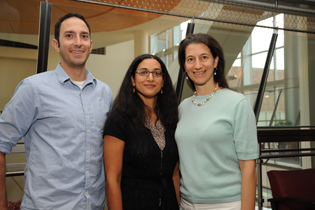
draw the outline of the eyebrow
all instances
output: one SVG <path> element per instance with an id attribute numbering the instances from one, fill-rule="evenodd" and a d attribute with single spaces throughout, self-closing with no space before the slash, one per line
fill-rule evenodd
<path id="1" fill-rule="evenodd" d="M 141 70 L 149 70 L 146 68 L 140 68 L 142 69 L 138 69 Z M 152 69 L 155 70 L 162 70 L 159 68 L 154 68 L 156 69 Z"/>
<path id="2" fill-rule="evenodd" d="M 209 55 L 211 54 L 208 53 L 203 53 L 198 56 Z M 186 58 L 191 57 L 196 57 L 192 55 L 187 55 Z"/>
<path id="3" fill-rule="evenodd" d="M 64 33 L 66 34 L 67 33 L 77 33 L 74 31 L 65 31 Z"/>
<path id="4" fill-rule="evenodd" d="M 71 31 L 65 31 L 64 34 L 75 34 L 78 32 L 74 31 L 70 30 Z M 83 31 L 83 32 L 78 33 L 80 34 L 89 34 L 89 32 Z"/>

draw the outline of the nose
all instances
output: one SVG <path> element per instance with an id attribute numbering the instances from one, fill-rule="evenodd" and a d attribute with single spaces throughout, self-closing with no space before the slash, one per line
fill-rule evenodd
<path id="1" fill-rule="evenodd" d="M 153 81 L 154 77 L 153 76 L 153 72 L 149 72 L 149 76 L 148 74 L 147 79 L 149 81 Z"/>
<path id="2" fill-rule="evenodd" d="M 202 68 L 202 64 L 200 60 L 201 59 L 196 59 L 195 64 L 195 68 L 198 69 Z"/>
<path id="3" fill-rule="evenodd" d="M 75 46 L 81 47 L 82 45 L 82 41 L 80 36 L 76 36 L 74 43 Z"/>

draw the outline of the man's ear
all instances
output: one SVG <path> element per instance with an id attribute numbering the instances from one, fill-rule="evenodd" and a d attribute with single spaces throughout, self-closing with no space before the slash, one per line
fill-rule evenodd
<path id="1" fill-rule="evenodd" d="M 55 39 L 52 40 L 52 45 L 57 52 L 59 53 L 60 51 L 59 44 L 58 46 L 58 41 Z"/>
<path id="2" fill-rule="evenodd" d="M 90 54 L 92 51 L 93 45 L 93 41 L 91 39 L 90 50 Z"/>

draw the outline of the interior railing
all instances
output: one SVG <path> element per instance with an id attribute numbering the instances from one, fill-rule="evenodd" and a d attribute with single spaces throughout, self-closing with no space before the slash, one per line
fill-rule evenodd
<path id="1" fill-rule="evenodd" d="M 12 148 L 11 154 L 20 153 L 25 153 L 24 141 L 22 138 L 13 149 Z M 26 164 L 25 162 L 20 162 L 22 163 L 14 163 L 6 164 L 6 169 L 21 168 L 25 168 Z M 20 176 L 24 176 L 24 169 L 22 172 L 21 170 L 15 171 L 11 171 L 11 170 L 6 172 L 6 177 Z"/>
<path id="2" fill-rule="evenodd" d="M 301 126 L 299 127 L 258 127 L 258 141 L 260 145 L 259 158 L 257 161 L 257 177 L 258 197 L 257 199 L 259 210 L 261 210 L 264 202 L 264 199 L 262 195 L 262 165 L 266 164 L 271 158 L 279 158 L 296 157 L 311 156 L 315 156 L 315 148 L 310 147 L 306 148 L 297 148 L 291 149 L 293 148 L 264 149 L 264 143 L 279 142 L 277 143 L 286 142 L 315 142 L 315 126 Z"/>

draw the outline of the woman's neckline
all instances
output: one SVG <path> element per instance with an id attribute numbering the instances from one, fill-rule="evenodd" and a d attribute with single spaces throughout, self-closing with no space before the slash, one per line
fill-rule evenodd
<path id="1" fill-rule="evenodd" d="M 206 97 L 212 94 L 213 93 L 208 93 L 210 94 L 202 95 L 195 96 L 195 98 L 202 97 L 206 96 Z M 225 88 L 221 88 L 217 90 L 214 95 L 218 92 L 224 89 L 227 89 Z"/>

